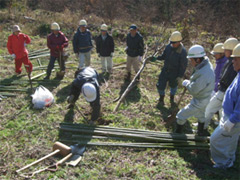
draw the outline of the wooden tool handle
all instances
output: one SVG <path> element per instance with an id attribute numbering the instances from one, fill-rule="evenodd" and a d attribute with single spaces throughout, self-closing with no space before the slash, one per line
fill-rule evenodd
<path id="1" fill-rule="evenodd" d="M 38 160 L 35 161 L 30 164 L 29 164 L 18 170 L 15 172 L 19 173 L 19 172 L 28 168 L 44 160 L 60 152 L 60 150 L 58 149 L 49 154 L 43 157 Z"/>
<path id="2" fill-rule="evenodd" d="M 56 165 L 60 165 L 69 159 L 73 154 L 71 153 L 69 154 L 56 163 Z"/>

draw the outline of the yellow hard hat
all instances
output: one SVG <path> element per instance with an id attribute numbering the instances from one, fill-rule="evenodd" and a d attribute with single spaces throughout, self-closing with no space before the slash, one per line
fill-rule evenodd
<path id="1" fill-rule="evenodd" d="M 220 53 L 224 53 L 224 49 L 221 47 L 223 47 L 223 43 L 217 43 L 214 47 L 212 51 L 211 52 L 212 55 Z"/>
<path id="2" fill-rule="evenodd" d="M 87 24 L 86 20 L 83 19 L 79 21 L 79 25 L 82 26 L 87 26 Z"/>
<path id="3" fill-rule="evenodd" d="M 176 31 L 172 33 L 169 39 L 169 41 L 173 42 L 177 42 L 182 41 L 182 36 L 180 32 L 178 31 Z"/>
<path id="4" fill-rule="evenodd" d="M 224 43 L 222 48 L 225 50 L 233 50 L 235 46 L 239 43 L 237 39 L 235 38 L 231 38 L 227 39 Z"/>
<path id="5" fill-rule="evenodd" d="M 108 30 L 108 26 L 106 24 L 102 24 L 101 27 L 102 32 L 103 31 L 107 31 Z"/>
<path id="6" fill-rule="evenodd" d="M 55 30 L 59 31 L 60 29 L 60 27 L 58 23 L 55 22 L 51 24 L 51 30 Z"/>
<path id="7" fill-rule="evenodd" d="M 240 57 L 240 43 L 238 44 L 237 44 L 233 50 L 233 53 L 232 53 L 231 57 Z"/>

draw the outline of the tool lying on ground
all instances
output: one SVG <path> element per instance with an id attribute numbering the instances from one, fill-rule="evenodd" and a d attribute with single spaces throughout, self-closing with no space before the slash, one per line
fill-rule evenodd
<path id="1" fill-rule="evenodd" d="M 65 157 L 58 161 L 54 164 L 49 166 L 30 173 L 21 174 L 21 176 L 25 177 L 29 177 L 27 178 L 34 176 L 34 175 L 47 170 L 55 172 L 57 169 L 58 171 L 58 167 L 71 158 L 69 165 L 76 166 L 80 161 L 86 149 L 85 146 L 80 147 L 78 144 L 73 145 L 69 147 L 64 144 L 60 142 L 55 142 L 53 146 L 53 152 L 46 156 L 45 156 L 38 160 L 16 171 L 18 173 L 40 162 L 58 153 Z M 30 174 L 32 176 L 29 176 Z M 27 174 L 28 176 L 26 176 Z"/>
<path id="2" fill-rule="evenodd" d="M 53 152 L 35 161 L 30 164 L 27 165 L 22 168 L 17 170 L 16 172 L 18 173 L 40 162 L 41 162 L 46 159 L 59 153 L 60 154 L 65 157 L 66 156 L 71 153 L 71 148 L 62 143 L 58 142 L 55 142 L 53 146 Z"/>
<path id="3" fill-rule="evenodd" d="M 191 134 L 183 134 L 163 132 L 133 129 L 123 128 L 117 128 L 105 126 L 98 126 L 79 124 L 61 123 L 60 126 L 60 133 L 59 133 L 61 141 L 67 143 L 76 143 L 89 146 L 110 146 L 133 147 L 144 148 L 148 147 L 155 148 L 166 148 L 173 149 L 177 148 L 182 149 L 180 148 L 197 149 L 209 149 L 209 137 L 205 136 L 198 136 Z M 112 141 L 128 141 L 128 143 L 116 142 Z M 111 142 L 105 142 L 110 138 Z M 95 142 L 90 142 L 93 138 Z M 100 139 L 97 143 L 95 139 Z"/>

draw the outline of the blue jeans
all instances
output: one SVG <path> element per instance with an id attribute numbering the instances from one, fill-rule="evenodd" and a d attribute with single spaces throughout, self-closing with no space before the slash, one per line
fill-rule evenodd
<path id="1" fill-rule="evenodd" d="M 159 95 L 165 95 L 165 89 L 168 81 L 169 83 L 170 89 L 170 93 L 171 95 L 175 95 L 177 90 L 177 82 L 176 78 L 172 77 L 169 77 L 165 75 L 167 74 L 163 71 L 162 71 L 159 76 L 158 82 L 156 86 L 157 86 L 158 91 Z"/>
<path id="2" fill-rule="evenodd" d="M 63 57 L 61 57 L 61 61 L 60 63 L 60 58 L 54 57 L 55 56 L 50 56 L 50 61 L 48 65 L 47 72 L 47 76 L 50 76 L 51 74 L 51 72 L 54 67 L 54 66 L 56 59 L 57 59 L 60 69 L 60 71 L 65 71 L 65 63 L 63 59 Z"/>

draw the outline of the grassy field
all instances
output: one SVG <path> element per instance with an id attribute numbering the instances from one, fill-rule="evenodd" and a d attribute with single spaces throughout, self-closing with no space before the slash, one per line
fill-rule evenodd
<path id="1" fill-rule="evenodd" d="M 63 80 L 59 80 L 55 78 L 55 72 L 53 72 L 50 81 L 42 81 L 43 75 L 33 83 L 34 88 L 40 85 L 44 85 L 54 94 L 55 102 L 51 107 L 41 110 L 36 110 L 32 108 L 31 99 L 31 93 L 29 84 L 16 85 L 20 89 L 27 89 L 27 92 L 14 92 L 16 97 L 4 99 L 0 104 L 0 179 L 25 179 L 14 172 L 21 167 L 51 152 L 52 144 L 59 139 L 59 123 L 64 122 L 84 123 L 88 124 L 76 110 L 71 110 L 67 109 L 68 105 L 66 101 L 78 62 L 73 55 L 71 44 L 68 51 L 72 54 L 69 59 L 70 63 L 66 65 L 68 69 Z M 91 147 L 87 147 L 86 151 L 82 160 L 76 168 L 61 166 L 57 172 L 44 172 L 37 175 L 31 179 L 207 179 L 211 180 L 230 179 L 239 179 L 239 171 L 240 167 L 239 150 L 237 154 L 237 160 L 233 168 L 226 171 L 213 169 L 209 151 L 207 150 L 176 150 L 141 148 Z M 161 69 L 162 63 L 156 63 L 154 64 L 147 64 L 141 76 L 141 80 L 137 87 L 133 89 L 122 104 L 117 112 L 112 112 L 117 103 L 113 102 L 127 85 L 124 81 L 125 67 L 120 66 L 115 68 L 109 79 L 101 84 L 101 104 L 102 108 L 100 120 L 95 122 L 95 124 L 108 124 L 108 126 L 130 128 L 153 130 L 167 132 L 172 132 L 174 127 L 166 128 L 164 120 L 171 112 L 169 97 L 169 89 L 167 89 L 166 98 L 166 106 L 159 109 L 155 108 L 159 97 L 156 88 L 156 83 Z M 8 81 L 13 81 L 24 82 L 27 78 L 23 69 L 23 76 L 16 77 L 14 71 L 14 64 L 2 58 L 0 60 L 0 74 L 1 82 Z M 28 47 L 29 51 L 46 48 L 46 38 L 37 36 L 31 36 L 32 42 Z M 125 44 L 117 43 L 114 60 L 114 65 L 127 61 L 124 52 Z M 90 120 L 90 106 L 81 96 L 77 103 L 78 107 L 85 116 Z M 92 56 L 92 65 L 101 74 L 100 68 L 101 64 L 94 49 Z M 194 133 L 197 129 L 191 124 L 197 120 L 191 117 L 185 129 L 185 133 Z M 56 161 L 60 157 L 54 157 L 45 161 L 30 170 L 48 165 Z M 6 48 L 4 44 L 7 40 L 8 32 L 4 31 L 4 40 L 0 50 L 1 55 L 7 54 Z M 191 97 L 188 93 L 179 106 L 182 107 L 188 103 Z M 47 65 L 49 61 L 48 57 L 41 58 L 42 65 Z M 179 88 L 175 102 L 179 99 L 182 88 Z M 33 66 L 38 66 L 37 61 L 32 59 Z M 34 71 L 33 76 L 40 73 L 43 71 Z M 215 126 L 211 126 L 209 131 L 213 132 Z M 147 54 L 152 55 L 151 51 Z"/>

